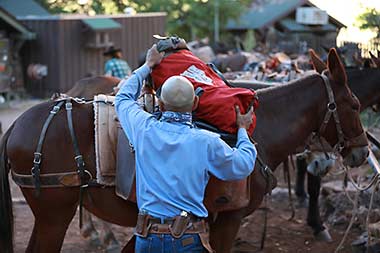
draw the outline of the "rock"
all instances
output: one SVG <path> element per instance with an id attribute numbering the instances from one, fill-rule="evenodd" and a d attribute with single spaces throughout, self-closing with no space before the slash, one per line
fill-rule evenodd
<path id="1" fill-rule="evenodd" d="M 336 217 L 336 218 L 332 220 L 332 225 L 343 225 L 349 222 L 348 218 L 344 215 L 340 215 L 342 216 Z"/>
<path id="2" fill-rule="evenodd" d="M 368 230 L 369 229 L 371 236 L 378 238 L 380 238 L 380 221 L 375 223 L 369 224 Z"/>

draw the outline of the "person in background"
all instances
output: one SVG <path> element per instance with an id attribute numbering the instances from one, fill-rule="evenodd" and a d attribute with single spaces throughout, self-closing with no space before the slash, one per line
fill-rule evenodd
<path id="1" fill-rule="evenodd" d="M 122 53 L 120 48 L 115 48 L 111 46 L 102 54 L 108 58 L 108 59 L 105 64 L 105 69 L 104 71 L 106 76 L 113 76 L 122 79 L 131 74 L 131 70 L 128 64 L 125 60 L 122 60 Z"/>
<path id="2" fill-rule="evenodd" d="M 136 240 L 135 253 L 152 252 L 212 252 L 208 239 L 208 230 L 206 220 L 208 212 L 203 202 L 206 187 L 211 174 L 222 180 L 238 180 L 247 177 L 253 170 L 257 153 L 247 134 L 247 130 L 252 123 L 253 107 L 243 116 L 236 105 L 236 125 L 238 131 L 236 148 L 231 148 L 217 134 L 195 128 L 192 121 L 192 111 L 198 104 L 198 98 L 194 93 L 193 86 L 189 80 L 182 76 L 172 76 L 164 82 L 159 97 L 159 105 L 163 115 L 158 119 L 143 110 L 136 101 L 140 94 L 143 82 L 155 65 L 159 64 L 163 57 L 155 45 L 148 51 L 145 64 L 133 72 L 130 79 L 120 81 L 124 83 L 115 98 L 115 108 L 122 127 L 135 150 L 136 166 L 136 194 L 139 213 L 135 230 Z"/>

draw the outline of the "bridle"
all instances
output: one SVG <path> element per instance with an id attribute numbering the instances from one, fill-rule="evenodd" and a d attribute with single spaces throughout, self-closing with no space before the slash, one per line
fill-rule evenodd
<path id="1" fill-rule="evenodd" d="M 322 79 L 326 89 L 328 97 L 327 111 L 321 124 L 318 131 L 312 133 L 311 140 L 316 140 L 320 145 L 325 154 L 328 156 L 325 148 L 321 139 L 321 135 L 326 131 L 327 124 L 328 124 L 331 118 L 333 117 L 336 128 L 338 140 L 337 144 L 333 148 L 333 153 L 337 152 L 341 153 L 345 148 L 360 147 L 368 145 L 366 134 L 364 131 L 359 135 L 355 137 L 351 138 L 346 137 L 342 129 L 341 123 L 337 109 L 337 105 L 335 101 L 335 97 L 333 91 L 331 87 L 330 81 L 326 73 L 328 70 L 324 70 L 321 75 L 320 75 Z"/>

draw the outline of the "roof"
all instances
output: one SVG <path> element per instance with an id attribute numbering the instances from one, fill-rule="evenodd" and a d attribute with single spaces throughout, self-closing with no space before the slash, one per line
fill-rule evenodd
<path id="1" fill-rule="evenodd" d="M 137 13 L 132 15 L 130 14 L 119 14 L 105 15 L 101 14 L 93 16 L 91 16 L 83 14 L 60 14 L 44 16 L 28 16 L 20 17 L 17 19 L 22 20 L 81 20 L 91 18 L 109 18 L 115 20 L 119 19 L 123 19 L 127 17 L 129 18 L 150 17 L 167 16 L 167 12 L 151 12 L 149 13 Z"/>
<path id="2" fill-rule="evenodd" d="M 284 19 L 280 21 L 279 22 L 280 26 L 284 28 L 286 30 L 293 32 L 332 32 L 337 31 L 337 27 L 336 26 L 329 23 L 324 25 L 304 25 L 296 22 L 295 20 L 291 19 Z"/>
<path id="3" fill-rule="evenodd" d="M 31 16 L 43 16 L 50 15 L 50 13 L 38 4 L 32 0 L 0 0 L 0 7 L 1 7 L 11 14 L 16 17 Z"/>
<path id="4" fill-rule="evenodd" d="M 8 27 L 20 33 L 20 38 L 28 40 L 34 39 L 36 38 L 36 34 L 30 31 L 22 24 L 17 20 L 16 20 L 14 16 L 13 16 L 6 11 L 0 7 L 0 25 L 3 29 L 4 28 Z"/>
<path id="5" fill-rule="evenodd" d="M 121 29 L 121 25 L 117 22 L 110 18 L 84 18 L 86 19 L 82 19 L 82 22 L 93 31 L 99 31 L 114 30 Z"/>
<path id="6" fill-rule="evenodd" d="M 237 30 L 242 29 L 257 29 L 268 26 L 275 22 L 279 19 L 286 16 L 296 9 L 299 6 L 306 3 L 306 0 L 281 0 L 279 1 L 271 1 L 265 4 L 258 6 L 253 3 L 249 11 L 244 13 L 237 21 L 229 20 L 227 24 L 227 29 L 233 29 Z"/>
<path id="7" fill-rule="evenodd" d="M 253 2 L 250 8 L 247 12 L 243 13 L 237 21 L 229 20 L 226 27 L 229 30 L 237 30 L 254 29 L 258 29 L 269 26 L 278 21 L 286 17 L 293 12 L 299 7 L 304 5 L 318 7 L 306 0 L 271 0 L 273 1 L 268 1 L 264 4 L 258 5 Z M 329 15 L 329 22 L 330 22 L 339 28 L 346 26 L 340 22 Z"/>

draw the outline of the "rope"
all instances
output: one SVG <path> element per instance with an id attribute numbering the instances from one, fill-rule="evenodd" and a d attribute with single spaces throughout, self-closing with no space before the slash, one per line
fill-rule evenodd
<path id="1" fill-rule="evenodd" d="M 368 209 L 366 220 L 366 228 L 368 236 L 367 247 L 367 252 L 369 252 L 369 246 L 371 242 L 371 234 L 369 229 L 369 225 L 370 213 L 372 209 L 373 204 L 374 194 L 377 191 L 380 181 L 377 180 L 375 186 L 374 186 L 371 194 L 370 203 Z"/>
<path id="2" fill-rule="evenodd" d="M 350 222 L 340 243 L 336 249 L 335 252 L 336 253 L 341 249 L 345 241 L 348 234 L 351 229 L 358 212 L 358 202 L 359 194 L 362 192 L 367 190 L 372 187 L 372 191 L 370 201 L 366 218 L 366 228 L 368 236 L 367 243 L 367 252 L 369 252 L 369 247 L 371 240 L 371 234 L 369 228 L 369 223 L 370 215 L 373 205 L 374 197 L 375 193 L 377 190 L 380 183 L 379 179 L 379 175 L 374 175 L 369 184 L 365 187 L 360 187 L 360 183 L 361 179 L 359 176 L 358 181 L 357 185 L 353 179 L 350 173 L 344 165 L 344 168 L 347 176 L 351 183 L 357 191 L 355 195 L 355 199 L 353 201 L 349 195 L 345 186 L 343 188 L 346 195 L 350 202 L 354 205 L 352 215 Z"/>
<path id="3" fill-rule="evenodd" d="M 349 224 L 347 228 L 341 241 L 334 252 L 335 253 L 339 252 L 343 246 L 344 243 L 347 237 L 349 232 L 351 229 L 357 215 L 358 209 L 358 202 L 360 191 L 357 191 L 355 195 L 355 200 L 353 200 L 349 197 L 348 197 L 351 202 L 352 200 L 354 207 L 353 205 L 353 210 L 351 219 Z M 347 196 L 349 196 L 346 190 L 346 187 L 343 187 L 345 192 Z M 359 180 L 359 185 L 360 183 L 360 178 Z"/>
<path id="4" fill-rule="evenodd" d="M 367 191 L 370 188 L 377 182 L 379 181 L 379 174 L 375 174 L 372 178 L 370 182 L 367 186 L 363 187 L 361 187 L 357 184 L 355 183 L 354 179 L 353 179 L 349 169 L 348 170 L 346 166 L 343 166 L 343 168 L 351 183 L 354 187 L 357 190 L 361 192 L 363 191 Z"/>

